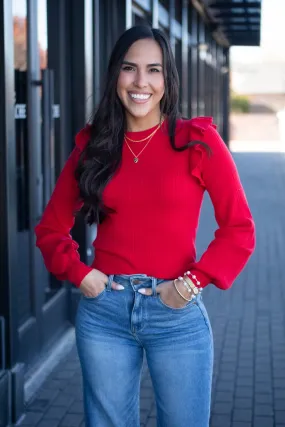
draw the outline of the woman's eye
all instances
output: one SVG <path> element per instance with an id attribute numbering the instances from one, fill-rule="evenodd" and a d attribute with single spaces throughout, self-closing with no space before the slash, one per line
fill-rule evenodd
<path id="1" fill-rule="evenodd" d="M 133 71 L 134 69 L 134 67 L 130 66 L 125 66 L 121 69 L 123 69 L 123 71 Z"/>
<path id="2" fill-rule="evenodd" d="M 159 74 L 160 70 L 156 68 L 151 68 L 150 71 L 153 72 L 158 72 Z"/>

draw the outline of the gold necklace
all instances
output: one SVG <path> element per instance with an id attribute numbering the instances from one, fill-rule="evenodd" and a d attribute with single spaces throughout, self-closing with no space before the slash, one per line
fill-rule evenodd
<path id="1" fill-rule="evenodd" d="M 125 134 L 125 138 L 132 142 L 142 142 L 152 137 L 158 129 L 159 125 L 158 126 L 151 134 L 144 138 L 140 140 L 134 140 L 129 137 Z"/>
<path id="2" fill-rule="evenodd" d="M 140 152 L 136 155 L 131 148 L 128 143 L 126 138 L 125 137 L 125 141 L 130 151 L 134 157 L 134 162 L 135 164 L 138 163 L 139 159 L 139 157 L 141 154 L 146 148 L 150 142 L 152 138 L 154 135 L 153 133 L 150 138 L 149 136 L 149 140 Z M 157 128 L 156 130 L 158 130 Z"/>
<path id="3" fill-rule="evenodd" d="M 164 118 L 161 123 L 159 123 L 155 129 L 151 134 L 144 138 L 140 140 L 134 140 L 129 137 L 125 134 L 124 135 L 125 139 L 126 139 L 132 142 L 142 142 L 150 138 L 152 138 L 152 137 L 157 131 L 161 126 L 163 124 L 164 120 Z"/>

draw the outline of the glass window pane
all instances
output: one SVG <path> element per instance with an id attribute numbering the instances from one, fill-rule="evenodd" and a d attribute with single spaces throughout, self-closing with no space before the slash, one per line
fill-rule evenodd
<path id="1" fill-rule="evenodd" d="M 17 310 L 18 309 L 17 317 L 19 325 L 24 323 L 30 316 L 31 312 L 30 287 L 29 250 L 29 195 L 28 179 L 29 168 L 28 149 L 27 120 L 26 116 L 27 112 L 27 38 L 27 5 L 26 1 L 20 0 L 13 0 L 12 6 L 13 14 L 14 54 L 15 82 L 15 127 L 16 139 L 17 201 L 17 246 L 21 248 L 21 256 L 17 258 L 19 263 L 18 267 L 19 275 L 18 280 L 19 286 Z"/>

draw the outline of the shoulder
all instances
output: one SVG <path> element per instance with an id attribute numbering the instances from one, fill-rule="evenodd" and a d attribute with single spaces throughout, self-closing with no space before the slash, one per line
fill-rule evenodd
<path id="1" fill-rule="evenodd" d="M 202 140 L 210 134 L 214 134 L 217 133 L 216 130 L 217 126 L 214 123 L 213 117 L 208 117 L 200 116 L 202 117 L 197 117 L 189 119 L 182 119 L 177 122 L 178 128 L 180 127 L 184 128 L 190 138 L 190 140 L 196 140 L 194 139 Z"/>
<path id="2" fill-rule="evenodd" d="M 207 144 L 207 146 L 212 147 L 217 144 L 219 145 L 222 140 L 217 130 L 217 126 L 214 124 L 213 117 L 201 117 L 203 116 L 190 119 L 186 119 L 182 118 L 178 119 L 176 123 L 176 140 L 177 146 L 183 145 L 187 142 L 203 142 Z M 201 149 L 203 152 L 202 145 L 195 145 L 196 149 Z"/>
<path id="3" fill-rule="evenodd" d="M 197 117 L 189 120 L 185 120 L 184 126 L 188 128 L 188 135 L 189 141 L 200 141 L 205 143 L 211 150 L 213 155 L 217 152 L 229 151 L 227 147 L 221 136 L 217 130 L 217 126 L 214 122 L 212 117 Z"/>
<path id="4" fill-rule="evenodd" d="M 79 131 L 76 135 L 75 138 L 75 142 L 76 148 L 77 148 L 81 151 L 83 151 L 85 148 L 90 139 L 91 133 L 91 125 L 87 124 L 86 125 L 86 126 Z"/>

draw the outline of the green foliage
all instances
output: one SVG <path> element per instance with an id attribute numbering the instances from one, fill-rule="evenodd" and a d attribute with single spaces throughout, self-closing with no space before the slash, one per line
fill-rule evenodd
<path id="1" fill-rule="evenodd" d="M 250 103 L 247 97 L 242 95 L 238 95 L 233 93 L 231 95 L 231 111 L 234 112 L 244 113 L 248 113 L 250 108 Z"/>

